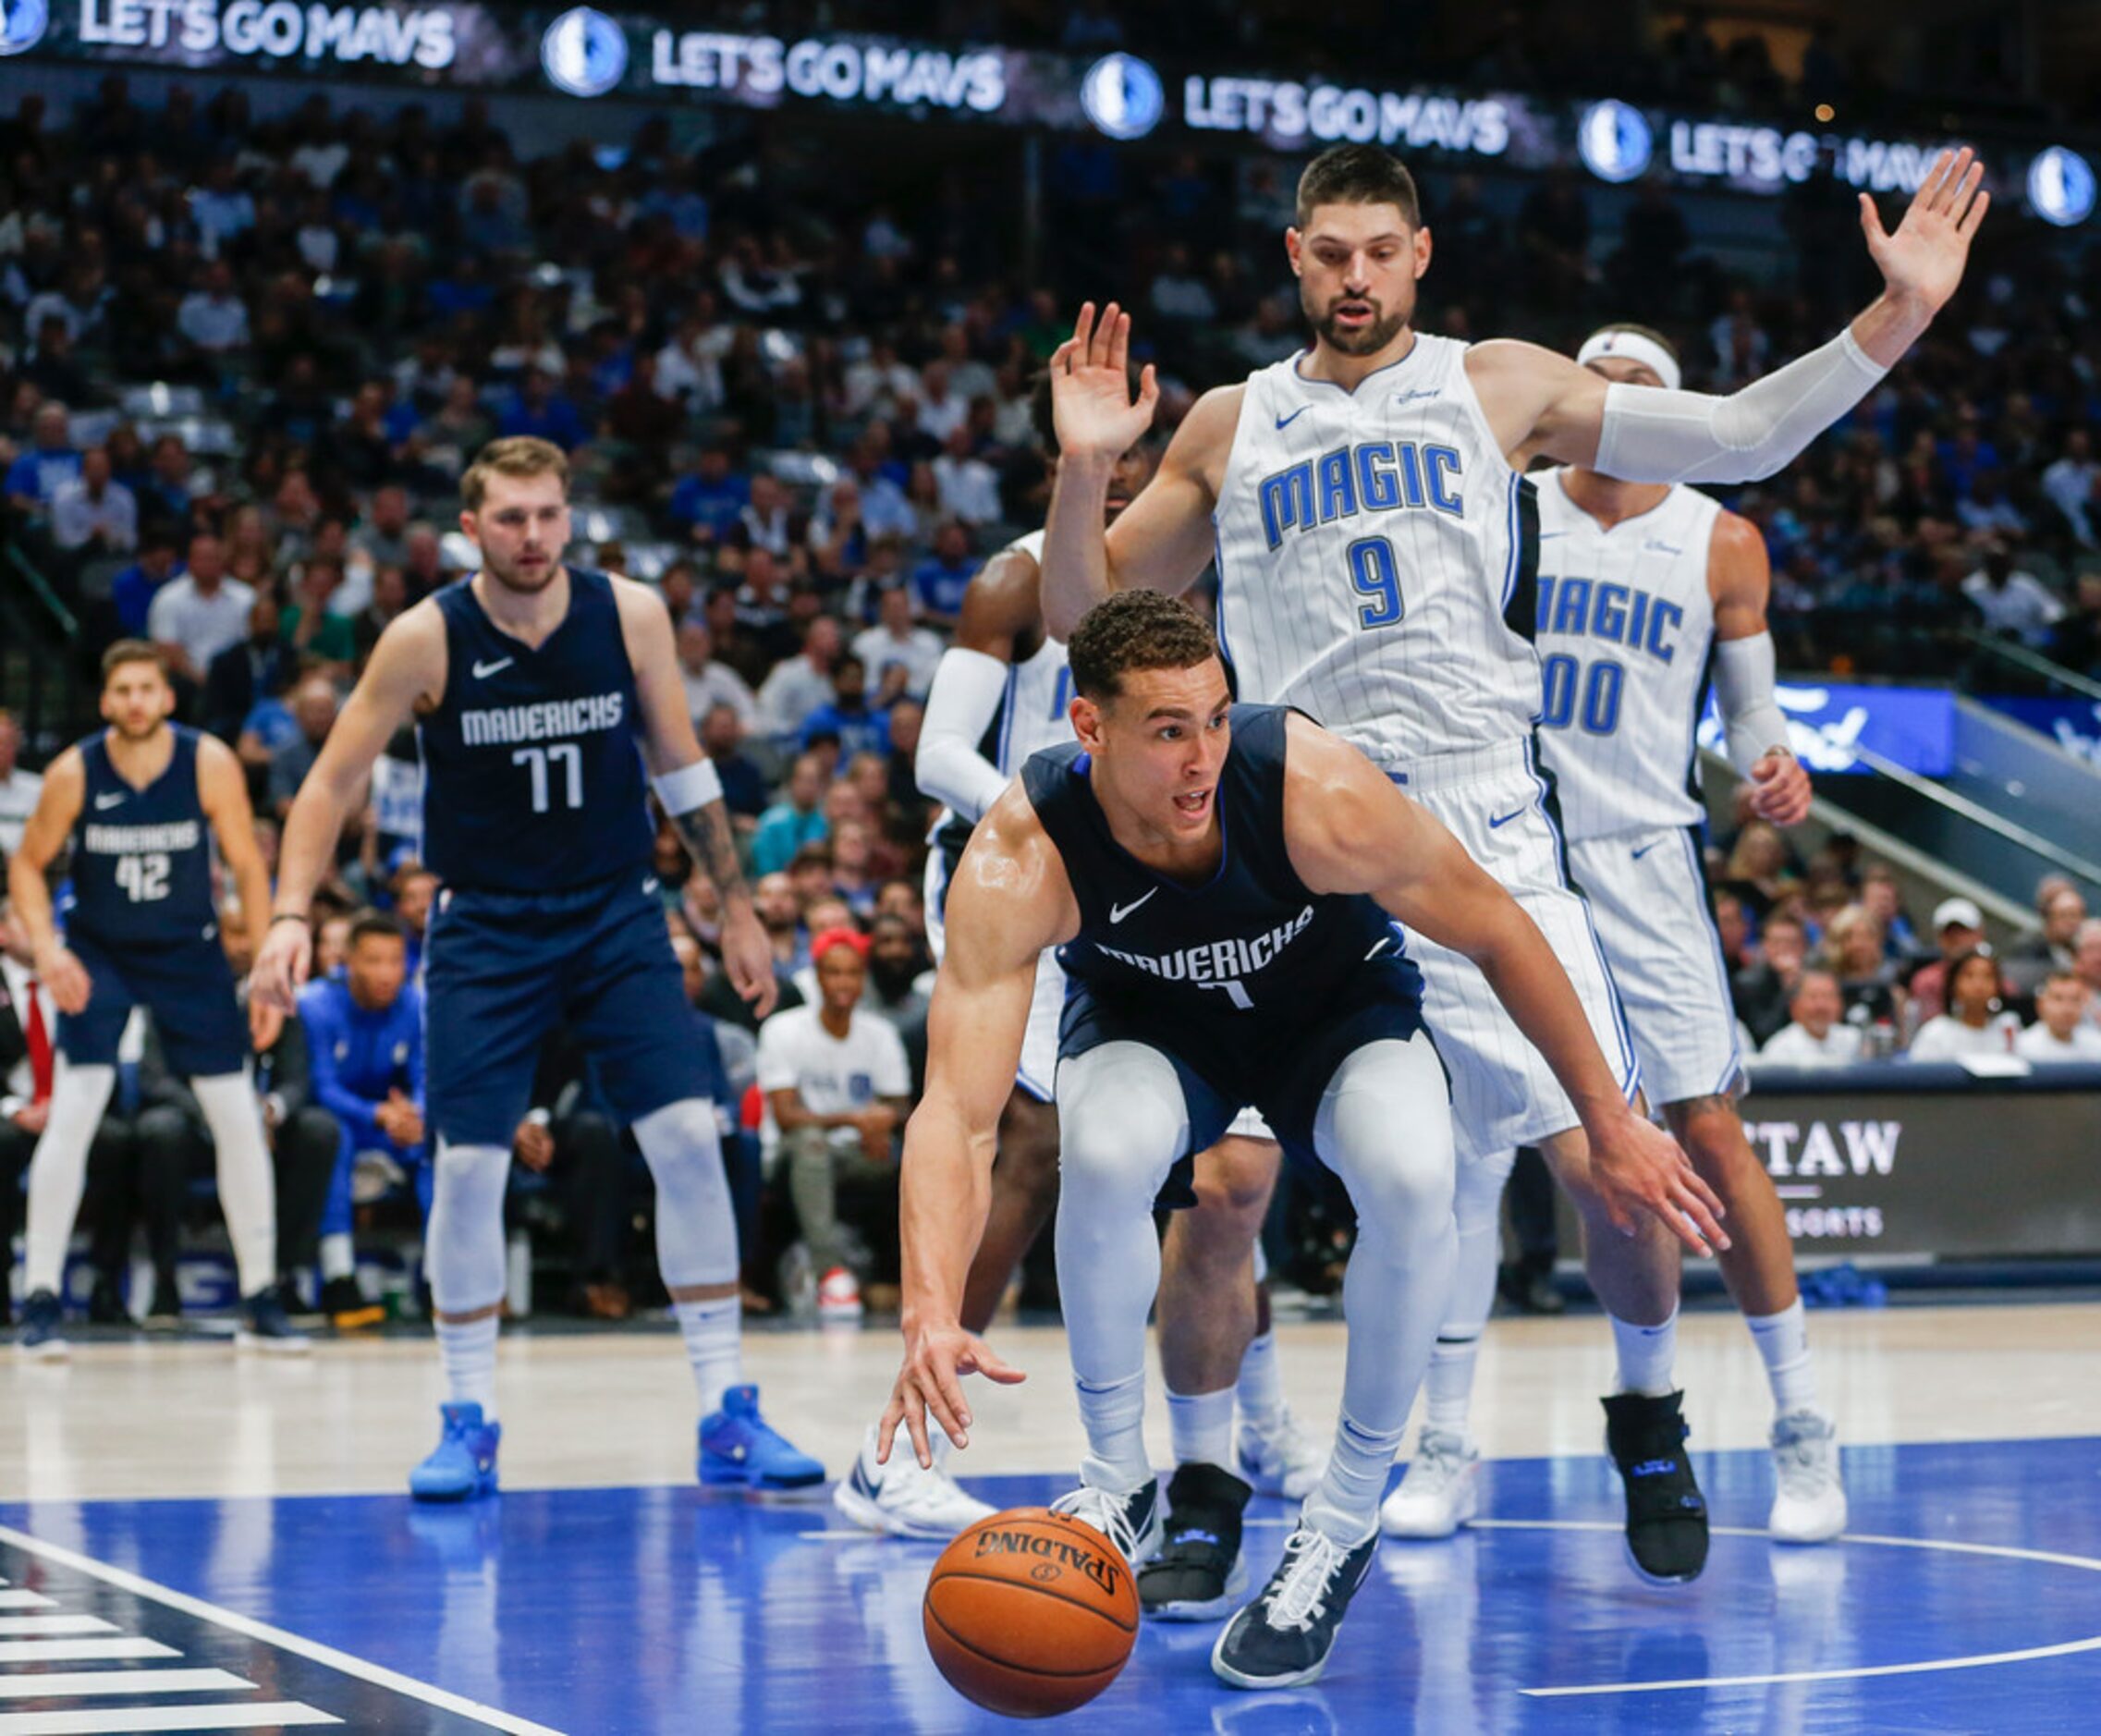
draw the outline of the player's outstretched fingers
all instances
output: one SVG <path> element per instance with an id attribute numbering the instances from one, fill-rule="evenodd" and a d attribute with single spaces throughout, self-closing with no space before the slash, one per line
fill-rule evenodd
<path id="1" fill-rule="evenodd" d="M 1071 343 L 1075 353 L 1069 365 L 1074 367 L 1086 365 L 1095 318 L 1095 304 L 1090 300 L 1083 303 L 1076 321 Z"/>
<path id="2" fill-rule="evenodd" d="M 1118 314 L 1111 332 L 1109 364 L 1118 374 L 1128 376 L 1131 317 L 1126 311 Z"/>
<path id="3" fill-rule="evenodd" d="M 1028 1377 L 1024 1372 L 1007 1363 L 985 1347 L 982 1340 L 972 1339 L 969 1362 L 973 1371 L 999 1384 L 1020 1384 Z"/>
<path id="4" fill-rule="evenodd" d="M 1119 304 L 1112 300 L 1104 309 L 1100 319 L 1095 325 L 1089 345 L 1088 366 L 1097 368 L 1109 368 L 1114 351 L 1115 335 L 1118 321 L 1122 316 Z"/>

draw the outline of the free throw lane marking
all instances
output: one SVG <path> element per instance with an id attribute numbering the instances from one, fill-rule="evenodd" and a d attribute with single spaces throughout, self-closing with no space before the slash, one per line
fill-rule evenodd
<path id="1" fill-rule="evenodd" d="M 0 1542 L 144 1598 L 360 1680 L 517 1736 L 564 1736 L 558 1730 L 478 1703 L 329 1646 L 249 1618 L 1 1524 Z M 68 1642 L 22 1642 L 22 1645 L 88 1646 L 128 1645 L 151 1648 L 126 1652 L 67 1652 L 66 1657 L 177 1656 L 173 1649 L 150 1641 L 87 1640 Z M 0 1641 L 0 1662 L 15 1647 Z M 115 1727 L 124 1729 L 148 1728 L 135 1724 Z"/>
<path id="2" fill-rule="evenodd" d="M 134 1695 L 155 1696 L 163 1694 L 250 1691 L 255 1685 L 231 1671 L 213 1668 L 44 1672 L 0 1677 L 0 1699 Z"/>
<path id="3" fill-rule="evenodd" d="M 0 1714 L 0 1736 L 130 1736 L 141 1732 L 196 1731 L 342 1724 L 341 1718 L 298 1702 L 250 1703 L 235 1705 L 191 1705 L 177 1707 L 137 1707 L 73 1711 Z"/>

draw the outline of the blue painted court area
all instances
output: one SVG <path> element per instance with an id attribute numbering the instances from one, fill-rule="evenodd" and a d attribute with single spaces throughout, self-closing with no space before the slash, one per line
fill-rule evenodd
<path id="1" fill-rule="evenodd" d="M 747 1730 L 963 1730 L 995 1727 L 937 1678 L 920 1637 L 920 1595 L 937 1549 L 846 1531 L 826 1500 L 751 1504 L 687 1488 L 517 1491 L 474 1510 L 428 1510 L 389 1497 L 0 1507 L 0 1733 L 342 1726 L 392 1733 L 549 1730 L 580 1735 Z M 1447 1545 L 1384 1546 L 1321 1685 L 1293 1693 L 1238 1694 L 1215 1685 L 1206 1661 L 1215 1627 L 1148 1625 L 1124 1677 L 1071 1724 L 1093 1731 L 1387 1731 L 2090 1732 L 2101 1728 L 2101 1441 L 2058 1440 L 1847 1450 L 1854 1534 L 1827 1549 L 1783 1549 L 1753 1534 L 1770 1493 L 1764 1454 L 1704 1454 L 1698 1462 L 1719 1527 L 1707 1573 L 1691 1588 L 1649 1589 L 1623 1563 L 1611 1473 L 1603 1461 L 1508 1461 L 1489 1468 L 1483 1524 Z M 1261 1501 L 1251 1535 L 1258 1581 L 1281 1551 L 1283 1506 Z M 971 1484 L 1002 1505 L 1044 1501 L 1065 1485 L 1032 1476 Z"/>

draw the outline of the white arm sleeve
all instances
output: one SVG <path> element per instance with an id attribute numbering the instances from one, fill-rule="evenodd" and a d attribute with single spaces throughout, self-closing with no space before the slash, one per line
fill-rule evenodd
<path id="1" fill-rule="evenodd" d="M 1790 745 L 1787 721 L 1775 698 L 1776 653 L 1769 632 L 1763 631 L 1747 637 L 1717 642 L 1715 647 L 1713 679 L 1731 761 L 1740 774 L 1746 776 L 1769 749 Z"/>
<path id="2" fill-rule="evenodd" d="M 916 781 L 921 792 L 944 803 L 972 825 L 1003 792 L 1008 779 L 978 751 L 980 743 L 996 718 L 1003 700 L 1011 666 L 984 653 L 952 646 L 940 658 L 930 691 L 915 762 Z"/>
<path id="3" fill-rule="evenodd" d="M 1860 401 L 1888 372 L 1863 352 L 1848 329 L 1835 339 L 1727 397 L 1617 384 L 1607 389 L 1595 469 L 1617 479 L 1646 483 L 1741 483 L 1770 476 L 1794 459 L 1812 440 Z"/>

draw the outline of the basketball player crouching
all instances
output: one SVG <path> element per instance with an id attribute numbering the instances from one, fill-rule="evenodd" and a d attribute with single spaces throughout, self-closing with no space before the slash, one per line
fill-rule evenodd
<path id="1" fill-rule="evenodd" d="M 902 1202 L 907 1354 L 880 1432 L 884 1458 L 902 1423 L 922 1465 L 932 1461 L 926 1412 L 961 1449 L 971 1423 L 958 1375 L 1021 1378 L 958 1323 L 964 1278 L 983 1225 L 997 1125 L 1021 1045 L 1038 957 L 1057 945 L 1073 983 L 1061 1032 L 1057 1089 L 1063 1145 L 1057 1249 L 1079 1401 L 1090 1445 L 1079 1489 L 1057 1503 L 1142 1562 L 1162 1534 L 1159 1492 L 1142 1444 L 1146 1318 L 1161 1268 L 1151 1208 L 1178 1167 L 1252 1104 L 1290 1149 L 1328 1165 L 1349 1187 L 1361 1229 L 1344 1288 L 1349 1331 L 1341 1412 L 1328 1463 L 1266 1588 L 1219 1635 L 1213 1668 L 1231 1686 L 1276 1689 L 1316 1680 L 1378 1541 L 1377 1507 L 1444 1305 L 1453 1261 L 1453 1152 L 1446 1078 L 1420 1022 L 1419 984 L 1399 922 L 1476 960 L 1571 1095 L 1591 1142 L 1594 1173 L 1626 1222 L 1640 1207 L 1700 1248 L 1719 1236 L 1710 1194 L 1667 1136 L 1631 1111 L 1563 972 L 1539 931 L 1435 821 L 1353 750 L 1284 707 L 1233 706 L 1215 638 L 1186 604 L 1132 592 L 1091 611 L 1070 639 L 1075 743 L 1037 753 L 977 828 L 948 897 L 947 947 L 931 1009 L 927 1091 L 908 1129 Z"/>

